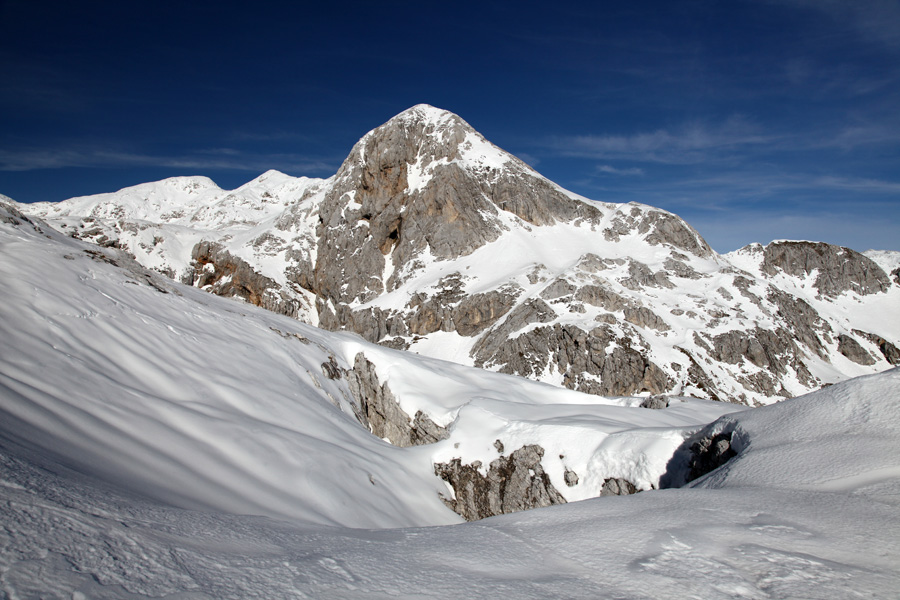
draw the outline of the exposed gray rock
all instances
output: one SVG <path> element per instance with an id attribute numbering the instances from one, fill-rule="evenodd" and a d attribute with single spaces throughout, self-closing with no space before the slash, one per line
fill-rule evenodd
<path id="1" fill-rule="evenodd" d="M 655 394 L 663 393 L 669 389 L 668 375 L 633 346 L 629 337 L 617 337 L 608 326 L 597 327 L 587 332 L 573 325 L 555 325 L 550 327 L 538 327 L 497 344 L 497 337 L 482 338 L 472 351 L 478 366 L 499 366 L 500 372 L 532 376 L 542 373 L 547 364 L 555 364 L 563 376 L 563 383 L 568 388 L 599 395 L 609 396 L 638 394 L 645 391 Z"/>
<path id="2" fill-rule="evenodd" d="M 732 426 L 726 425 L 724 432 L 719 423 L 713 423 L 685 440 L 675 452 L 667 465 L 666 471 L 660 478 L 660 489 L 681 487 L 711 472 L 720 467 L 737 455 L 734 445 L 735 433 Z"/>
<path id="3" fill-rule="evenodd" d="M 791 295 L 770 286 L 768 293 L 768 300 L 774 304 L 777 309 L 775 314 L 782 319 L 790 333 L 794 338 L 821 358 L 826 358 L 827 354 L 823 340 L 828 341 L 832 332 L 830 325 L 804 300 Z"/>
<path id="4" fill-rule="evenodd" d="M 653 395 L 643 400 L 640 405 L 641 408 L 654 409 L 658 410 L 668 408 L 669 404 L 669 398 L 664 395 Z"/>
<path id="5" fill-rule="evenodd" d="M 0 222 L 6 223 L 14 226 L 18 226 L 24 223 L 37 227 L 34 222 L 11 203 L 0 200 Z"/>
<path id="6" fill-rule="evenodd" d="M 507 288 L 496 291 L 472 295 L 468 296 L 461 301 L 453 312 L 453 317 L 457 332 L 464 336 L 473 336 L 478 334 L 495 323 L 513 307 L 521 290 L 516 288 Z"/>
<path id="7" fill-rule="evenodd" d="M 434 464 L 435 473 L 450 485 L 455 493 L 453 499 L 441 497 L 449 507 L 468 521 L 535 508 L 565 503 L 565 499 L 553 486 L 540 463 L 545 450 L 537 445 L 526 445 L 516 450 L 508 457 L 502 456 L 492 461 L 485 476 L 478 471 L 482 466 L 480 462 L 464 465 L 458 457 L 447 463 Z"/>
<path id="8" fill-rule="evenodd" d="M 668 331 L 671 329 L 666 322 L 649 308 L 643 306 L 637 307 L 629 307 L 624 308 L 624 314 L 625 320 L 639 327 L 648 328 L 660 331 Z"/>
<path id="9" fill-rule="evenodd" d="M 739 291 L 741 295 L 749 299 L 753 304 L 762 309 L 765 310 L 762 298 L 749 290 L 755 283 L 747 277 L 739 274 L 738 276 L 734 277 L 733 284 Z"/>
<path id="10" fill-rule="evenodd" d="M 682 260 L 677 259 L 674 257 L 668 257 L 664 263 L 665 270 L 675 276 L 688 279 L 698 279 L 702 278 L 702 275 Z"/>
<path id="11" fill-rule="evenodd" d="M 623 310 L 631 301 L 616 293 L 599 283 L 586 285 L 578 289 L 575 295 L 576 300 L 595 306 L 599 307 L 611 312 L 618 312 Z"/>
<path id="12" fill-rule="evenodd" d="M 337 330 L 346 329 L 357 333 L 370 342 L 377 343 L 387 337 L 408 336 L 409 330 L 403 315 L 392 311 L 387 311 L 377 307 L 372 307 L 360 310 L 352 310 L 348 305 L 338 305 L 336 312 L 331 311 L 331 306 L 319 297 L 317 303 L 320 319 L 319 326 L 325 329 Z"/>
<path id="13" fill-rule="evenodd" d="M 284 315 L 296 317 L 301 307 L 300 300 L 291 297 L 273 280 L 258 273 L 244 260 L 231 254 L 220 243 L 201 241 L 195 245 L 192 251 L 193 285 L 219 295 L 229 297 L 239 297 L 250 303 Z"/>
<path id="14" fill-rule="evenodd" d="M 645 264 L 634 260 L 629 260 L 629 276 L 625 279 L 621 280 L 620 283 L 627 288 L 635 291 L 650 287 L 670 288 L 674 287 L 664 271 L 654 272 Z"/>
<path id="15" fill-rule="evenodd" d="M 862 295 L 885 292 L 890 286 L 890 281 L 886 273 L 871 259 L 851 249 L 818 242 L 773 242 L 765 247 L 762 268 L 763 272 L 771 276 L 779 272 L 799 277 L 817 273 L 814 285 L 822 295 L 834 297 L 846 291 L 853 291 Z"/>
<path id="16" fill-rule="evenodd" d="M 862 365 L 871 365 L 876 363 L 875 359 L 852 337 L 841 333 L 838 337 L 838 351 L 844 356 L 852 361 Z"/>
<path id="17" fill-rule="evenodd" d="M 540 294 L 541 298 L 549 301 L 560 298 L 572 296 L 576 290 L 576 286 L 570 282 L 563 278 L 558 278 L 542 290 Z"/>
<path id="18" fill-rule="evenodd" d="M 683 250 L 700 257 L 707 257 L 713 254 L 712 250 L 697 232 L 681 219 L 670 213 L 657 209 L 643 209 L 633 204 L 628 204 L 617 209 L 618 214 L 613 220 L 610 226 L 603 231 L 605 238 L 609 241 L 618 241 L 623 237 L 637 233 L 645 236 L 645 240 L 652 245 L 666 245 L 679 250 Z"/>
<path id="19" fill-rule="evenodd" d="M 358 403 L 357 419 L 376 436 L 385 439 L 395 446 L 406 447 L 432 443 L 449 437 L 449 433 L 446 429 L 436 424 L 423 412 L 418 410 L 413 420 L 401 409 L 397 400 L 386 383 L 382 384 L 378 378 L 375 367 L 361 352 L 356 355 L 353 368 L 346 372 L 346 377 L 351 393 Z"/>
<path id="20" fill-rule="evenodd" d="M 430 296 L 423 294 L 415 294 L 406 305 L 414 311 L 409 318 L 410 332 L 416 335 L 426 335 L 435 331 L 455 331 L 464 336 L 473 336 L 480 333 L 503 317 L 515 304 L 521 289 L 517 286 L 506 286 L 496 291 L 469 295 L 462 293 L 456 280 L 457 286 L 450 288 L 442 288 L 440 292 Z"/>
<path id="21" fill-rule="evenodd" d="M 341 370 L 334 356 L 331 356 L 327 362 L 322 363 L 321 367 L 324 375 L 330 379 L 334 380 L 341 378 Z"/>
<path id="22" fill-rule="evenodd" d="M 893 365 L 900 365 L 900 349 L 895 345 L 880 336 L 858 330 L 853 330 L 853 333 L 862 337 L 877 345 L 883 356 L 886 361 Z"/>
<path id="23" fill-rule="evenodd" d="M 680 218 L 670 213 L 659 210 L 652 210 L 647 212 L 638 229 L 639 233 L 648 233 L 646 241 L 653 245 L 665 244 L 675 248 L 680 249 L 700 257 L 707 257 L 712 256 L 713 252 L 697 231 Z"/>
<path id="24" fill-rule="evenodd" d="M 724 432 L 709 436 L 703 437 L 690 445 L 691 458 L 688 463 L 688 469 L 687 482 L 693 481 L 723 465 L 737 454 L 732 447 L 732 432 Z"/>
<path id="25" fill-rule="evenodd" d="M 622 478 L 608 478 L 604 480 L 600 495 L 601 497 L 608 496 L 618 496 L 636 494 L 639 490 L 632 483 Z"/>
<path id="26" fill-rule="evenodd" d="M 489 362 L 501 362 L 495 359 L 499 354 L 504 354 L 503 348 L 509 337 L 530 323 L 545 323 L 552 320 L 557 316 L 553 309 L 545 302 L 538 298 L 531 298 L 509 313 L 501 324 L 479 339 L 473 348 L 472 355 L 477 366 L 483 366 Z M 546 349 L 546 343 L 542 346 Z M 540 347 L 536 348 L 540 353 Z"/>
<path id="27" fill-rule="evenodd" d="M 687 375 L 685 382 L 686 386 L 695 388 L 701 392 L 706 394 L 710 399 L 717 401 L 734 401 L 721 392 L 714 381 L 704 370 L 700 365 L 696 357 L 688 350 L 680 346 L 676 346 L 677 350 L 684 354 L 689 363 L 686 375 Z M 695 338 L 700 338 L 696 334 Z"/>
<path id="28" fill-rule="evenodd" d="M 717 335 L 711 339 L 713 346 L 708 353 L 716 360 L 731 364 L 740 364 L 744 359 L 765 371 L 737 377 L 739 381 L 747 388 L 770 397 L 775 395 L 790 396 L 779 383 L 781 377 L 787 373 L 787 367 L 791 367 L 800 381 L 810 386 L 814 380 L 803 359 L 803 352 L 795 342 L 795 334 L 782 328 L 769 330 L 758 327 L 750 331 L 734 330 Z"/>

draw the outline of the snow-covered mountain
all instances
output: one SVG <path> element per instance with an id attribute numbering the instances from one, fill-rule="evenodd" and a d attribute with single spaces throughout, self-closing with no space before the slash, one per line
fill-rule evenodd
<path id="1" fill-rule="evenodd" d="M 123 252 L 70 239 L 0 203 L 0 274 L 7 283 L 0 311 L 0 396 L 3 416 L 0 431 L 4 438 L 144 495 L 184 507 L 275 516 L 313 523 L 359 527 L 389 527 L 453 523 L 461 519 L 442 502 L 441 496 L 462 516 L 470 519 L 602 495 L 610 480 L 626 480 L 637 489 L 656 489 L 672 454 L 690 432 L 738 406 L 686 398 L 673 401 L 664 411 L 641 408 L 639 398 L 601 398 L 522 379 L 436 360 L 368 343 L 353 334 L 329 332 L 178 284 L 138 265 Z M 458 477 L 488 485 L 494 461 L 507 471 L 517 471 L 521 482 L 472 497 Z M 350 509 L 363 500 L 369 505 L 365 511 Z"/>
<path id="2" fill-rule="evenodd" d="M 644 205 L 595 203 L 562 189 L 513 156 L 492 145 L 457 115 L 419 104 L 363 136 L 335 175 L 327 180 L 296 179 L 272 171 L 233 191 L 220 190 L 206 178 L 178 178 L 56 204 L 18 206 L 76 237 L 125 249 L 146 267 L 222 295 L 234 296 L 327 329 L 355 331 L 371 342 L 599 395 L 685 395 L 751 404 L 767 404 L 855 376 L 878 372 L 900 363 L 900 261 L 895 253 L 872 254 L 875 260 L 850 249 L 810 242 L 779 242 L 718 256 L 688 224 L 670 213 Z"/>
<path id="3" fill-rule="evenodd" d="M 810 395 L 757 409 L 699 399 L 605 398 L 373 345 L 352 334 L 323 331 L 269 311 L 209 295 L 147 270 L 121 251 L 75 240 L 0 202 L 0 275 L 5 283 L 0 314 L 0 588 L 8 598 L 270 598 L 477 597 L 489 594 L 520 598 L 890 598 L 900 580 L 900 527 L 895 515 L 900 502 L 900 369 L 843 382 Z M 460 521 L 530 506 L 547 508 L 470 523 Z M 626 497 L 599 497 L 632 485 L 647 491 Z M 648 491 L 655 487 L 677 486 L 698 475 L 686 488 Z"/>

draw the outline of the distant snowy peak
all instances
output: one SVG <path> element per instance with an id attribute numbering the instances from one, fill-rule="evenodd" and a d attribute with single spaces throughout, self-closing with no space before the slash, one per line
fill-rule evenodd
<path id="1" fill-rule="evenodd" d="M 890 273 L 894 279 L 896 283 L 900 284 L 900 251 L 868 250 L 862 253 L 872 260 L 882 268 L 886 273 Z"/>
<path id="2" fill-rule="evenodd" d="M 174 177 L 155 182 L 141 184 L 124 188 L 116 192 L 87 196 L 77 197 L 58 203 L 39 203 L 32 205 L 32 213 L 42 216 L 87 216 L 95 218 L 123 218 L 153 220 L 158 220 L 168 211 L 192 207 L 196 208 L 210 201 L 223 192 L 210 178 L 198 176 Z"/>
<path id="3" fill-rule="evenodd" d="M 200 176 L 175 177 L 125 188 L 116 192 L 74 198 L 58 203 L 36 203 L 28 207 L 29 213 L 48 218 L 85 218 L 179 224 L 187 226 L 217 229 L 236 224 L 255 224 L 280 212 L 303 195 L 308 189 L 320 184 L 323 180 L 289 176 L 277 171 L 271 170 L 234 190 L 223 190 L 209 178 Z"/>

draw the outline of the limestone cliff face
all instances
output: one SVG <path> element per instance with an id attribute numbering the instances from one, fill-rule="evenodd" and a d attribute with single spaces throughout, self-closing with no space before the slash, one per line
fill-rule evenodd
<path id="1" fill-rule="evenodd" d="M 814 285 L 821 295 L 833 297 L 847 291 L 853 291 L 865 295 L 885 292 L 890 288 L 891 282 L 887 274 L 871 259 L 851 249 L 822 243 L 808 242 L 776 242 L 766 246 L 762 266 L 764 272 L 771 277 L 779 272 L 798 277 L 804 277 L 815 275 Z"/>
<path id="2" fill-rule="evenodd" d="M 692 228 L 673 215 L 638 205 L 617 206 L 586 202 L 557 187 L 517 159 L 490 144 L 458 116 L 426 106 L 416 106 L 366 135 L 351 151 L 318 209 L 317 250 L 311 289 L 316 294 L 319 324 L 325 328 L 354 330 L 368 340 L 401 348 L 438 331 L 473 339 L 471 363 L 531 377 L 551 369 L 559 371 L 562 385 L 594 393 L 622 394 L 672 391 L 666 373 L 645 353 L 631 346 L 629 335 L 590 325 L 533 330 L 520 338 L 518 331 L 535 322 L 549 322 L 562 315 L 525 291 L 529 283 L 510 276 L 481 292 L 469 291 L 477 281 L 461 271 L 451 271 L 435 283 L 427 280 L 434 263 L 452 263 L 482 251 L 510 233 L 572 223 L 611 244 L 635 236 L 666 253 L 675 248 L 682 256 L 711 257 L 713 252 Z M 634 260 L 613 259 L 612 266 L 625 265 L 629 272 L 624 285 L 632 289 L 669 284 L 666 275 Z M 640 302 L 622 300 L 623 321 L 664 331 L 668 325 Z M 598 304 L 602 278 L 580 289 L 582 301 Z M 387 306 L 380 299 L 403 288 L 407 290 L 403 304 Z M 608 259 L 587 255 L 585 271 Z M 614 338 L 622 342 L 606 356 L 605 349 Z M 429 282 L 421 286 L 407 285 L 418 278 Z M 539 271 L 544 266 L 536 261 L 532 266 Z M 557 287 L 570 285 L 561 278 Z"/>
<path id="3" fill-rule="evenodd" d="M 326 303 L 363 303 L 392 290 L 417 270 L 416 260 L 425 254 L 437 260 L 451 260 L 467 255 L 499 237 L 508 227 L 509 218 L 502 218 L 501 212 L 511 213 L 526 223 L 541 225 L 578 219 L 599 220 L 602 213 L 595 207 L 567 196 L 516 158 L 496 148 L 456 115 L 427 106 L 416 106 L 369 133 L 357 143 L 337 173 L 333 188 L 327 193 L 319 209 L 318 250 L 315 265 L 315 290 Z"/>
<path id="4" fill-rule="evenodd" d="M 350 390 L 359 408 L 357 419 L 377 437 L 388 441 L 394 445 L 402 447 L 430 444 L 447 438 L 449 435 L 446 429 L 434 423 L 428 415 L 418 410 L 413 420 L 401 408 L 387 384 L 380 381 L 374 366 L 362 353 L 358 353 L 355 358 L 353 367 L 345 373 Z"/>
<path id="5" fill-rule="evenodd" d="M 222 245 L 212 242 L 204 241 L 195 245 L 192 251 L 192 269 L 185 282 L 219 295 L 229 297 L 238 297 L 250 303 L 287 316 L 297 317 L 303 301 L 285 294 L 280 286 L 273 280 L 259 273 L 246 261 L 228 252 Z"/>

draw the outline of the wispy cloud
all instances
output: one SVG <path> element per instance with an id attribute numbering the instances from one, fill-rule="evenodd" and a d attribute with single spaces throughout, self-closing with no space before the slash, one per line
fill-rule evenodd
<path id="1" fill-rule="evenodd" d="M 663 129 L 624 135 L 607 134 L 558 137 L 551 139 L 547 144 L 553 149 L 566 156 L 601 159 L 625 159 L 635 161 L 675 164 L 688 164 L 724 158 L 724 153 L 746 147 L 774 143 L 781 136 L 763 134 L 741 117 L 734 117 L 716 126 L 695 122 L 687 123 L 673 130 Z"/>
<path id="2" fill-rule="evenodd" d="M 900 5 L 894 0 L 855 0 L 851 2 L 844 0 L 776 0 L 776 3 L 792 5 L 818 11 L 829 16 L 834 22 L 848 27 L 853 30 L 863 39 L 877 42 L 891 48 L 900 50 Z"/>
<path id="3" fill-rule="evenodd" d="M 808 147 L 817 148 L 837 148 L 843 150 L 851 150 L 862 147 L 889 144 L 900 144 L 900 120 L 894 119 L 899 122 L 895 123 L 884 121 L 873 123 L 856 123 L 845 126 L 839 130 L 830 133 L 824 138 L 811 141 Z"/>
<path id="4" fill-rule="evenodd" d="M 896 203 L 895 198 L 900 192 L 900 182 L 873 178 L 826 176 L 802 173 L 727 172 L 710 176 L 675 178 L 669 181 L 648 186 L 644 193 L 655 196 L 657 202 L 667 198 L 682 206 L 717 212 L 728 212 L 740 207 L 748 207 L 760 202 L 765 202 L 768 210 L 778 209 L 781 205 L 808 210 L 813 207 L 819 212 L 827 206 L 843 206 L 853 203 L 865 202 L 873 206 Z"/>
<path id="5" fill-rule="evenodd" d="M 900 182 L 879 180 L 878 179 L 862 178 L 825 176 L 816 178 L 811 182 L 813 187 L 825 188 L 835 190 L 850 190 L 858 192 L 896 194 L 900 194 Z"/>
<path id="6" fill-rule="evenodd" d="M 74 167 L 100 168 L 135 167 L 161 167 L 204 170 L 231 170 L 257 172 L 273 169 L 303 174 L 329 174 L 335 172 L 340 163 L 339 159 L 333 162 L 306 156 L 286 153 L 252 154 L 229 148 L 213 148 L 186 155 L 176 156 L 165 156 L 92 148 L 67 148 L 63 149 L 31 149 L 15 152 L 0 150 L 0 171 L 28 171 Z"/>
<path id="7" fill-rule="evenodd" d="M 691 223 L 696 216 L 733 215 L 742 211 L 757 211 L 770 215 L 788 210 L 795 211 L 799 214 L 822 214 L 830 210 L 847 210 L 848 206 L 874 214 L 896 214 L 896 207 L 900 207 L 900 180 L 830 175 L 800 172 L 780 172 L 760 170 L 723 170 L 711 174 L 663 173 L 658 172 L 638 178 L 595 177 L 574 182 L 574 190 L 588 197 L 613 202 L 636 201 L 661 207 L 686 217 Z"/>
<path id="8" fill-rule="evenodd" d="M 638 176 L 644 174 L 644 170 L 636 167 L 626 168 L 619 168 L 609 165 L 604 164 L 596 167 L 597 172 L 605 174 L 627 176 Z"/>

